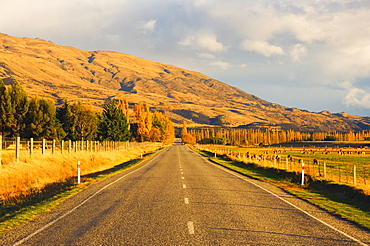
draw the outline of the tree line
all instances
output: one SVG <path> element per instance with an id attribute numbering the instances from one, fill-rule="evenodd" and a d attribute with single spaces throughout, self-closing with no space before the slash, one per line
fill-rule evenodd
<path id="1" fill-rule="evenodd" d="M 48 138 L 77 141 L 86 140 L 135 141 L 172 142 L 174 139 L 174 127 L 170 119 L 160 112 L 152 112 L 149 106 L 143 103 L 135 104 L 132 110 L 127 100 L 122 98 L 118 100 L 112 99 L 105 101 L 102 112 L 100 113 L 94 111 L 91 105 L 78 102 L 70 103 L 66 99 L 61 107 L 56 107 L 55 103 L 50 99 L 36 96 L 29 98 L 21 85 L 17 81 L 8 86 L 0 79 L 0 134 L 5 137 L 12 137 L 21 136 L 24 138 Z"/>
<path id="2" fill-rule="evenodd" d="M 302 132 L 291 130 L 261 129 L 243 129 L 221 128 L 194 128 L 187 130 L 186 134 L 194 137 L 193 142 L 204 144 L 215 144 L 247 146 L 266 145 L 277 144 L 286 142 L 305 141 L 357 141 L 370 140 L 370 130 L 365 130 L 358 132 L 351 131 L 347 132 Z"/>

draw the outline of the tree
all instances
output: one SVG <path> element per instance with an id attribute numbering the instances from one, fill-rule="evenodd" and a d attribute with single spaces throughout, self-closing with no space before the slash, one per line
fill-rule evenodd
<path id="1" fill-rule="evenodd" d="M 153 113 L 152 118 L 152 127 L 150 133 L 150 141 L 169 143 L 173 142 L 175 137 L 174 129 L 172 121 L 162 113 L 157 111 Z"/>
<path id="2" fill-rule="evenodd" d="M 149 107 L 147 104 L 139 103 L 134 105 L 134 113 L 136 120 L 136 126 L 134 127 L 135 131 L 135 136 L 137 140 L 141 142 L 150 140 L 149 139 L 149 134 L 151 130 L 152 126 L 152 112 L 151 112 Z"/>
<path id="3" fill-rule="evenodd" d="M 109 100 L 104 103 L 103 108 L 103 113 L 99 116 L 99 120 L 98 131 L 100 140 L 123 141 L 128 141 L 131 136 L 129 129 L 129 125 L 127 119 L 122 110 L 122 109 L 117 106 L 117 102 L 114 100 Z"/>
<path id="4" fill-rule="evenodd" d="M 78 102 L 71 104 L 65 99 L 63 106 L 57 110 L 57 117 L 61 123 L 62 127 L 66 134 L 65 139 L 70 140 L 76 141 L 81 140 L 92 140 L 96 138 L 97 128 L 97 118 L 96 113 L 91 110 L 88 106 L 84 106 L 81 102 Z"/>
<path id="5" fill-rule="evenodd" d="M 45 98 L 33 97 L 30 101 L 29 108 L 25 118 L 25 127 L 22 136 L 28 138 L 63 138 L 65 134 L 59 122 L 56 117 L 56 109 L 55 105 L 53 101 Z"/>
<path id="6" fill-rule="evenodd" d="M 26 115 L 28 111 L 29 103 L 26 92 L 25 91 L 22 87 L 18 81 L 16 81 L 16 82 L 10 85 L 8 94 L 9 94 L 10 101 L 8 119 L 8 124 L 11 128 L 6 130 L 10 131 L 10 135 L 13 136 L 19 136 L 25 126 L 24 123 Z"/>
<path id="7" fill-rule="evenodd" d="M 11 120 L 14 116 L 12 111 L 11 108 L 11 103 L 9 94 L 3 80 L 0 79 L 0 134 L 4 136 L 10 135 L 11 131 Z"/>
<path id="8" fill-rule="evenodd" d="M 192 134 L 188 133 L 186 123 L 187 122 L 183 121 L 183 125 L 181 135 L 182 142 L 185 144 L 195 145 L 196 143 L 196 139 Z"/>

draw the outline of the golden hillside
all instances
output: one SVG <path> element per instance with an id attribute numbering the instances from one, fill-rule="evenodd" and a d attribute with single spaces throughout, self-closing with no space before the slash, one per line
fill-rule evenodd
<path id="1" fill-rule="evenodd" d="M 273 104 L 221 82 L 208 77 L 202 74 L 173 66 L 150 61 L 129 55 L 116 52 L 100 51 L 86 51 L 58 45 L 41 39 L 16 38 L 0 33 L 0 76 L 7 84 L 17 79 L 25 87 L 30 96 L 35 95 L 52 98 L 60 105 L 65 98 L 71 101 L 79 100 L 93 104 L 98 109 L 105 99 L 113 97 L 126 97 L 131 103 L 146 102 L 151 106 L 166 113 L 175 123 L 180 124 L 186 118 L 191 126 L 262 127 L 291 129 L 307 131 L 320 130 L 324 131 L 337 130 L 341 131 L 370 129 L 370 118 L 349 115 L 344 113 L 340 114 L 332 114 L 328 112 L 315 113 Z"/>

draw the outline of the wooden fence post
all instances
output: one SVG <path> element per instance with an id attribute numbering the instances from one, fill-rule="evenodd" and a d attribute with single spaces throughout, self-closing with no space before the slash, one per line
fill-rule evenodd
<path id="1" fill-rule="evenodd" d="M 356 185 L 357 185 L 357 181 L 356 178 L 357 180 L 356 173 L 356 165 L 354 165 L 353 168 L 353 184 Z"/>
<path id="2" fill-rule="evenodd" d="M 68 140 L 68 153 L 71 153 L 72 151 L 72 140 Z"/>
<path id="3" fill-rule="evenodd" d="M 326 179 L 327 175 L 326 166 L 326 162 L 324 162 L 323 167 L 324 171 L 323 169 L 324 175 L 324 179 Z"/>
<path id="4" fill-rule="evenodd" d="M 64 150 L 64 140 L 61 140 L 61 154 L 63 154 Z"/>
<path id="5" fill-rule="evenodd" d="M 34 143 L 34 139 L 32 138 L 30 138 L 30 147 L 29 151 L 31 152 L 29 152 L 31 157 L 33 154 Z"/>
<path id="6" fill-rule="evenodd" d="M 2 135 L 0 135 L 0 165 L 2 165 L 2 141 L 3 143 L 2 139 Z"/>
<path id="7" fill-rule="evenodd" d="M 55 152 L 56 146 L 56 141 L 54 138 L 52 141 L 52 154 L 56 153 Z"/>
<path id="8" fill-rule="evenodd" d="M 19 162 L 20 156 L 20 137 L 16 137 L 16 161 Z"/>
<path id="9" fill-rule="evenodd" d="M 46 139 L 43 138 L 42 141 L 42 154 L 45 154 L 46 144 Z"/>

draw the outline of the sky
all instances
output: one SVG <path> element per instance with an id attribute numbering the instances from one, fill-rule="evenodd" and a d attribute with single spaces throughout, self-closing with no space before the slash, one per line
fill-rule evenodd
<path id="1" fill-rule="evenodd" d="M 96 50 L 116 51 L 202 73 L 210 77 L 236 87 L 265 100 L 285 106 L 316 112 L 327 110 L 333 113 L 345 112 L 356 115 L 370 116 L 370 0 L 204 0 L 31 0 L 0 0 L 0 32 L 13 36 L 44 39 L 60 45 L 69 46 L 91 51 Z"/>

